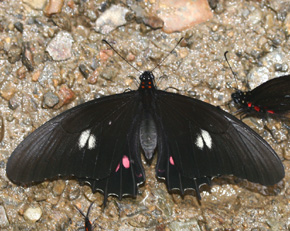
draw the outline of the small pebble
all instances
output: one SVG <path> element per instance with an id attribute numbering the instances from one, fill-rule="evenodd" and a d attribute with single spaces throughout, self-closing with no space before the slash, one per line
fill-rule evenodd
<path id="1" fill-rule="evenodd" d="M 282 70 L 280 71 L 284 72 L 287 72 L 288 70 L 288 64 L 287 63 L 283 63 L 282 66 Z"/>
<path id="2" fill-rule="evenodd" d="M 263 16 L 263 14 L 261 10 L 259 9 L 255 9 L 254 11 L 250 12 L 250 13 L 247 17 L 247 21 L 248 19 L 250 23 L 254 25 L 258 23 L 262 20 Z"/>
<path id="3" fill-rule="evenodd" d="M 97 69 L 87 78 L 87 82 L 90 84 L 96 84 L 97 80 L 98 80 L 99 72 Z"/>
<path id="4" fill-rule="evenodd" d="M 265 16 L 265 21 L 264 25 L 265 29 L 268 29 L 273 27 L 274 25 L 274 15 L 270 13 Z"/>
<path id="5" fill-rule="evenodd" d="M 123 25 L 127 23 L 126 19 L 125 18 L 126 14 L 130 11 L 128 9 L 117 5 L 113 5 L 102 14 L 100 16 L 97 20 L 96 23 L 96 31 L 97 31 L 103 34 L 107 34 L 109 33 L 118 27 Z"/>
<path id="6" fill-rule="evenodd" d="M 59 72 L 55 63 L 49 62 L 45 65 L 45 66 L 41 73 L 39 75 L 38 80 L 37 77 L 37 72 L 35 78 L 36 80 L 37 79 L 39 83 L 44 87 L 48 80 L 54 78 L 57 72 L 58 74 Z"/>
<path id="7" fill-rule="evenodd" d="M 38 10 L 42 10 L 44 7 L 47 1 L 48 0 L 23 0 L 23 3 L 25 3 L 32 7 L 34 9 Z"/>
<path id="8" fill-rule="evenodd" d="M 24 214 L 24 218 L 27 220 L 32 221 L 30 222 L 35 222 L 39 220 L 40 219 L 42 215 L 42 211 L 40 207 L 32 208 L 34 207 L 30 207 L 26 210 L 25 210 Z"/>
<path id="9" fill-rule="evenodd" d="M 26 73 L 27 71 L 25 67 L 23 66 L 22 66 L 17 70 L 16 74 L 17 72 L 17 77 L 20 79 L 22 79 L 26 77 Z"/>
<path id="10" fill-rule="evenodd" d="M 274 65 L 275 71 L 282 71 L 282 64 L 276 64 Z"/>
<path id="11" fill-rule="evenodd" d="M 73 40 L 71 34 L 65 31 L 60 31 L 51 41 L 48 45 L 46 49 L 51 57 L 56 61 L 61 61 L 69 59 L 71 56 L 71 51 Z"/>
<path id="12" fill-rule="evenodd" d="M 290 35 L 290 13 L 287 13 L 286 17 L 284 21 L 284 27 L 283 27 L 288 36 Z"/>
<path id="13" fill-rule="evenodd" d="M 101 50 L 99 54 L 100 56 L 100 60 L 103 62 L 109 60 L 107 59 L 113 55 L 113 51 L 111 50 Z"/>
<path id="14" fill-rule="evenodd" d="M 102 2 L 99 7 L 98 10 L 101 12 L 105 12 L 108 8 L 109 5 L 107 1 L 102 1 Z"/>
<path id="15" fill-rule="evenodd" d="M 9 222 L 7 218 L 6 212 L 3 206 L 1 204 L 0 209 L 0 227 L 3 228 L 8 226 L 9 224 Z"/>
<path id="16" fill-rule="evenodd" d="M 131 53 L 130 53 L 126 56 L 126 60 L 130 62 L 134 61 L 135 59 L 135 55 Z"/>
<path id="17" fill-rule="evenodd" d="M 53 107 L 59 103 L 59 97 L 53 93 L 52 92 L 48 92 L 44 95 L 43 102 L 43 106 L 46 107 L 52 108 Z"/>
<path id="18" fill-rule="evenodd" d="M 23 31 L 23 24 L 20 22 L 16 22 L 15 24 L 14 22 L 14 27 L 20 32 L 22 33 Z"/>
<path id="19" fill-rule="evenodd" d="M 143 20 L 144 24 L 148 26 L 153 29 L 158 29 L 162 28 L 164 24 L 163 20 L 156 16 L 150 16 L 148 17 L 144 17 Z"/>
<path id="20" fill-rule="evenodd" d="M 157 11 L 157 16 L 161 18 L 164 23 L 163 30 L 164 32 L 169 33 L 185 30 L 192 27 L 197 24 L 204 22 L 212 18 L 213 16 L 207 0 L 198 0 L 194 1 L 190 0 L 178 0 L 180 1 L 172 0 L 160 0 L 154 4 Z"/>
<path id="21" fill-rule="evenodd" d="M 4 82 L 6 83 L 2 84 L 1 88 L 0 93 L 3 98 L 8 101 L 13 97 L 17 90 L 17 89 L 14 83 L 10 82 Z"/>
<path id="22" fill-rule="evenodd" d="M 73 200 L 77 199 L 80 195 L 80 187 L 75 188 L 74 190 L 70 191 L 69 195 L 68 196 L 69 200 L 73 201 Z"/>
<path id="23" fill-rule="evenodd" d="M 63 13 L 59 13 L 61 14 L 52 15 L 51 20 L 52 18 L 52 20 L 57 26 L 63 30 L 68 31 L 70 32 L 71 30 L 71 23 L 72 21 L 68 14 Z"/>
<path id="24" fill-rule="evenodd" d="M 218 4 L 219 0 L 208 0 L 210 8 L 214 10 L 216 9 Z"/>
<path id="25" fill-rule="evenodd" d="M 77 25 L 81 25 L 87 28 L 90 28 L 91 27 L 90 20 L 88 17 L 84 16 L 81 16 L 77 17 L 77 23 L 76 21 Z"/>
<path id="26" fill-rule="evenodd" d="M 2 116 L 0 116 L 0 143 L 3 139 L 5 131 L 4 126 L 4 121 Z"/>
<path id="27" fill-rule="evenodd" d="M 54 182 L 53 191 L 54 196 L 60 196 L 63 192 L 66 186 L 65 181 L 61 180 L 58 180 Z"/>
<path id="28" fill-rule="evenodd" d="M 38 81 L 38 79 L 41 73 L 40 70 L 36 70 L 32 75 L 32 81 L 34 82 Z"/>
<path id="29" fill-rule="evenodd" d="M 16 98 L 15 96 L 11 98 L 8 103 L 8 107 L 12 110 L 16 110 L 14 109 L 18 108 L 19 104 L 19 102 Z"/>
<path id="30" fill-rule="evenodd" d="M 8 61 L 12 64 L 13 64 L 20 60 L 21 59 L 21 55 L 22 51 L 21 47 L 17 45 L 12 45 L 8 51 Z"/>
<path id="31" fill-rule="evenodd" d="M 199 230 L 199 225 L 197 220 L 196 219 L 192 219 L 190 220 L 184 221 L 180 221 L 176 220 L 170 223 L 169 226 L 170 230 Z"/>
<path id="32" fill-rule="evenodd" d="M 82 75 L 87 79 L 90 73 L 90 72 L 86 66 L 87 65 L 81 64 L 79 65 L 79 69 Z"/>
<path id="33" fill-rule="evenodd" d="M 107 80 L 113 80 L 116 76 L 118 72 L 118 70 L 114 68 L 110 67 L 111 68 L 105 68 L 100 74 L 101 77 Z"/>
<path id="34" fill-rule="evenodd" d="M 59 91 L 58 93 L 61 99 L 63 104 L 67 104 L 71 102 L 75 97 L 75 95 L 73 91 L 69 88 L 68 87 L 68 86 L 64 84 L 64 85 L 61 86 Z"/>
<path id="35" fill-rule="evenodd" d="M 34 70 L 33 63 L 34 65 L 33 55 L 32 51 L 31 51 L 28 43 L 24 43 L 23 47 L 22 48 L 22 61 L 23 65 L 27 68 L 27 70 L 31 72 L 32 71 Z"/>
<path id="36" fill-rule="evenodd" d="M 49 15 L 60 13 L 64 4 L 64 0 L 49 0 L 49 1 L 44 10 L 44 14 L 47 16 L 51 16 Z"/>

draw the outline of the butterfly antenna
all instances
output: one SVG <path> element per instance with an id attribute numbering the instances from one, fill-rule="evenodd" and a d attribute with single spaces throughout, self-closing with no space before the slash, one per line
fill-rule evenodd
<path id="1" fill-rule="evenodd" d="M 80 212 L 83 217 L 87 217 L 86 216 L 80 208 L 79 208 L 75 205 L 73 206 Z"/>
<path id="2" fill-rule="evenodd" d="M 125 59 L 111 44 L 107 41 L 104 39 L 102 39 L 102 42 L 106 43 L 117 55 L 121 58 L 129 65 L 138 72 L 142 74 L 143 73 L 139 70 Z"/>
<path id="3" fill-rule="evenodd" d="M 93 201 L 90 205 L 87 212 L 87 216 L 89 216 L 90 212 L 91 209 L 95 201 Z"/>
<path id="4" fill-rule="evenodd" d="M 161 61 L 162 62 L 160 62 L 150 71 L 152 72 L 164 62 L 169 56 L 170 55 L 173 53 L 176 48 L 181 42 L 184 38 L 185 37 L 181 37 L 180 39 L 174 47 Z"/>
<path id="5" fill-rule="evenodd" d="M 236 84 L 237 87 L 238 85 L 237 80 L 236 76 L 237 76 L 235 72 L 233 70 L 228 60 L 227 55 L 228 51 L 227 50 L 224 54 L 225 59 L 228 65 L 229 66 L 232 73 L 234 77 Z"/>

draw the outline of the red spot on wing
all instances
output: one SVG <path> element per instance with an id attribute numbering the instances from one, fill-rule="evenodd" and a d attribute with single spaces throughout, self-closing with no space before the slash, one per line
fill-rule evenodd
<path id="1" fill-rule="evenodd" d="M 252 103 L 250 101 L 248 104 L 249 109 L 250 108 L 252 107 Z"/>
<path id="2" fill-rule="evenodd" d="M 255 109 L 258 113 L 260 111 L 260 107 L 256 106 L 254 106 L 254 111 Z"/>
<path id="3" fill-rule="evenodd" d="M 169 159 L 171 165 L 174 165 L 174 161 L 171 155 Z"/>
<path id="4" fill-rule="evenodd" d="M 129 159 L 125 154 L 122 159 L 122 164 L 124 167 L 128 169 L 130 166 L 130 160 Z M 120 163 L 119 163 L 116 168 L 115 171 L 115 172 L 119 172 L 118 171 L 120 168 Z M 142 174 L 141 175 L 142 177 Z"/>
<path id="5" fill-rule="evenodd" d="M 129 159 L 125 154 L 122 159 L 122 163 L 125 168 L 129 168 L 130 166 L 130 160 Z"/>
<path id="6" fill-rule="evenodd" d="M 120 167 L 120 163 L 119 163 L 116 168 L 115 172 L 117 172 L 118 171 Z"/>
<path id="7" fill-rule="evenodd" d="M 142 177 L 142 173 L 139 174 L 135 176 L 139 177 L 138 178 Z"/>
<path id="8" fill-rule="evenodd" d="M 274 111 L 272 110 L 267 110 L 268 113 L 273 114 L 274 114 Z"/>

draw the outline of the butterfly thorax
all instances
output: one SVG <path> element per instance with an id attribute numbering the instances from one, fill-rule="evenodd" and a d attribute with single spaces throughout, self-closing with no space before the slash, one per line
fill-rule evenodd
<path id="1" fill-rule="evenodd" d="M 248 99 L 248 92 L 244 92 L 240 90 L 235 91 L 237 92 L 232 93 L 232 95 L 231 96 L 234 102 L 234 103 L 239 104 L 237 105 L 247 106 L 248 101 L 247 97 Z"/>
<path id="2" fill-rule="evenodd" d="M 154 76 L 152 72 L 150 71 L 144 71 L 140 76 L 139 78 L 141 82 L 139 88 L 139 90 L 148 90 L 155 89 L 154 82 Z"/>

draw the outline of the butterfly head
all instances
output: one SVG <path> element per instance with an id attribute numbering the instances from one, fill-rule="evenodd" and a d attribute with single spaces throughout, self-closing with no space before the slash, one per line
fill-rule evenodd
<path id="1" fill-rule="evenodd" d="M 232 96 L 233 101 L 237 104 L 245 104 L 247 95 L 247 93 L 240 90 L 235 91 L 237 92 L 232 93 L 231 98 Z"/>
<path id="2" fill-rule="evenodd" d="M 141 82 L 140 85 L 139 89 L 153 89 L 155 88 L 154 83 L 154 76 L 152 72 L 150 71 L 144 71 L 140 76 L 139 78 Z"/>

